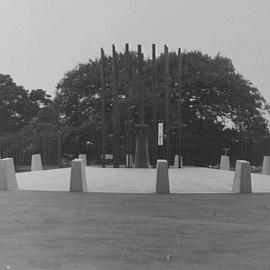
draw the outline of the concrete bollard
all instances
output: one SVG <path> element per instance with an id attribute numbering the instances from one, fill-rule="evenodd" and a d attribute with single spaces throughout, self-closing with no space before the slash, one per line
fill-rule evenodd
<path id="1" fill-rule="evenodd" d="M 269 175 L 270 175 L 270 156 L 264 156 L 263 162 L 262 173 L 262 174 Z"/>
<path id="2" fill-rule="evenodd" d="M 71 168 L 70 187 L 70 192 L 88 192 L 86 179 L 85 172 L 85 168 L 83 159 L 73 159 L 71 163 L 72 167 Z"/>
<path id="3" fill-rule="evenodd" d="M 168 167 L 168 161 L 166 160 L 157 160 L 157 167 L 156 186 L 156 193 L 158 193 L 169 194 L 170 192 L 169 180 Z"/>
<path id="4" fill-rule="evenodd" d="M 132 154 L 126 154 L 126 168 L 132 168 L 133 166 L 133 158 Z"/>
<path id="5" fill-rule="evenodd" d="M 183 167 L 183 163 L 182 156 L 180 156 L 180 164 L 179 161 L 179 155 L 175 155 L 174 158 L 174 166 L 172 167 L 177 168 L 182 168 Z M 179 166 L 180 165 L 182 166 Z"/>
<path id="6" fill-rule="evenodd" d="M 225 155 L 222 155 L 221 158 L 220 165 L 220 169 L 223 170 L 230 170 L 230 160 L 229 156 Z"/>
<path id="7" fill-rule="evenodd" d="M 43 170 L 41 158 L 41 155 L 39 154 L 34 154 L 33 156 L 32 154 L 31 163 L 31 171 L 38 171 Z"/>
<path id="8" fill-rule="evenodd" d="M 232 191 L 236 193 L 251 193 L 252 191 L 251 181 L 251 177 L 250 162 L 243 160 L 237 160 L 236 163 L 236 168 L 235 173 L 233 186 Z"/>
<path id="9" fill-rule="evenodd" d="M 0 190 L 16 190 L 18 187 L 15 171 L 13 158 L 6 158 L 0 160 Z"/>
<path id="10" fill-rule="evenodd" d="M 80 154 L 79 157 L 79 159 L 82 159 L 83 161 L 84 166 L 87 166 L 87 155 L 85 154 Z"/>

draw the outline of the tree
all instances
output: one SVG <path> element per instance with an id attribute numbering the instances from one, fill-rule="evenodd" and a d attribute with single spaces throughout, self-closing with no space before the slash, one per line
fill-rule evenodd
<path id="1" fill-rule="evenodd" d="M 267 105 L 265 100 L 261 95 L 258 89 L 252 86 L 251 82 L 243 78 L 240 74 L 236 73 L 231 60 L 219 55 L 213 58 L 203 55 L 199 52 L 187 53 L 183 60 L 184 68 L 183 76 L 184 112 L 185 121 L 188 125 L 192 120 L 192 125 L 200 127 L 203 126 L 209 128 L 223 130 L 229 127 L 240 130 L 259 133 L 263 133 L 267 132 L 267 121 L 262 117 L 261 110 L 267 110 Z M 187 115 L 193 115 L 192 119 L 187 119 Z M 188 59 L 190 56 L 190 64 L 186 63 Z"/>
<path id="2" fill-rule="evenodd" d="M 263 135 L 268 133 L 267 122 L 263 116 L 262 111 L 269 113 L 269 107 L 257 88 L 252 85 L 252 83 L 236 72 L 231 60 L 220 55 L 211 57 L 198 51 L 182 52 L 182 90 L 181 97 L 183 121 L 183 128 L 192 132 L 202 132 L 210 130 L 212 134 L 226 130 L 226 132 L 245 132 L 251 134 Z M 80 64 L 75 68 L 67 73 L 57 86 L 57 94 L 54 101 L 60 114 L 62 128 L 73 130 L 75 126 L 77 131 L 76 141 L 85 140 L 90 137 L 96 137 L 101 135 L 101 105 L 100 58 L 84 64 Z M 131 61 L 133 65 L 132 82 L 127 81 L 128 75 L 125 68 L 125 54 L 119 54 L 119 65 L 120 69 L 119 84 L 119 91 L 121 118 L 121 132 L 124 136 L 125 127 L 126 111 L 130 112 L 132 124 L 137 123 L 138 119 L 139 90 L 143 87 L 145 111 L 145 122 L 152 125 L 153 115 L 152 64 L 150 58 L 144 61 L 143 84 L 138 82 L 136 53 L 131 53 Z M 180 96 L 177 89 L 177 53 L 170 53 L 170 86 L 172 129 L 179 125 L 176 107 Z M 164 65 L 165 59 L 162 53 L 157 59 L 157 72 L 158 119 L 164 120 Z M 112 114 L 111 57 L 106 56 L 105 61 L 106 105 L 108 128 L 108 134 L 112 133 Z M 66 133 L 71 148 L 73 138 Z"/>
<path id="3" fill-rule="evenodd" d="M 47 105 L 52 102 L 49 95 L 46 94 L 44 90 L 39 89 L 30 91 L 25 90 L 22 86 L 18 86 L 12 79 L 10 75 L 0 74 L 0 121 L 1 133 L 14 132 L 19 130 L 26 126 L 35 116 L 41 109 Z"/>

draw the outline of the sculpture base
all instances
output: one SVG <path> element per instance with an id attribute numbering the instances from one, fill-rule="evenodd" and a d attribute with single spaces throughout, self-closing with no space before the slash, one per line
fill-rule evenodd
<path id="1" fill-rule="evenodd" d="M 148 125 L 140 124 L 142 125 L 137 125 L 135 126 L 136 138 L 136 143 L 135 158 L 135 162 L 134 167 L 137 168 L 149 168 L 150 163 L 149 160 L 148 141 L 149 127 Z"/>

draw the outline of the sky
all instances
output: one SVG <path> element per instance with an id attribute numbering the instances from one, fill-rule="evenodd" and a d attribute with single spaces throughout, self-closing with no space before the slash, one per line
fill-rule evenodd
<path id="1" fill-rule="evenodd" d="M 270 0 L 264 0 L 101 0 L 0 0 L 0 73 L 10 74 L 16 83 L 30 90 L 40 88 L 44 89 L 50 94 L 55 93 L 55 88 L 66 72 L 72 69 L 79 63 L 86 63 L 89 58 L 94 59 L 100 56 L 100 47 L 104 48 L 107 54 L 111 54 L 111 47 L 114 43 L 118 51 L 123 51 L 125 43 L 129 43 L 131 49 L 136 50 L 137 44 L 142 44 L 144 55 L 150 56 L 152 43 L 156 43 L 159 54 L 163 49 L 164 44 L 168 45 L 170 51 L 176 51 L 180 47 L 184 50 L 199 50 L 214 57 L 218 52 L 232 59 L 237 71 L 256 86 L 270 104 Z"/>

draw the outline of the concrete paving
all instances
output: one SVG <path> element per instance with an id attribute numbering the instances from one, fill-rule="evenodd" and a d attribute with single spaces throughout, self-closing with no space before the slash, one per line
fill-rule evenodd
<path id="1" fill-rule="evenodd" d="M 86 174 L 88 189 L 89 192 L 105 192 L 128 193 L 156 193 L 156 169 L 144 169 L 108 168 L 86 167 Z M 182 169 L 169 169 L 170 189 L 172 193 L 228 193 L 232 192 L 234 176 L 234 172 L 214 169 L 191 167 L 186 167 Z M 19 188 L 23 190 L 59 191 L 68 191 L 70 182 L 70 167 L 63 169 L 59 169 L 21 173 L 17 173 L 17 179 Z M 253 192 L 270 192 L 270 175 L 252 174 L 252 188 Z"/>

